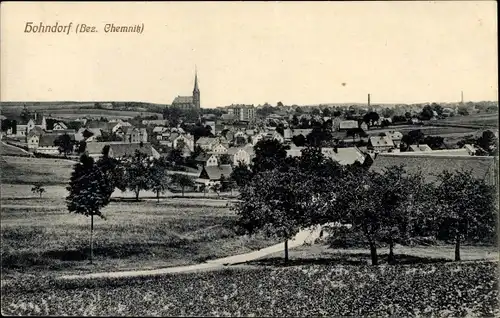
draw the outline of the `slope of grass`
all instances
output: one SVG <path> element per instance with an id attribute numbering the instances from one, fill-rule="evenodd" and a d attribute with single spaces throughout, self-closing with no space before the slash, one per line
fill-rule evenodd
<path id="1" fill-rule="evenodd" d="M 65 206 L 49 201 L 51 205 L 43 205 L 27 208 L 23 207 L 15 208 L 11 206 L 2 209 L 2 220 L 1 224 L 2 236 L 2 274 L 20 275 L 28 273 L 43 272 L 49 274 L 63 271 L 68 273 L 162 267 L 197 263 L 206 260 L 247 252 L 274 244 L 274 240 L 258 237 L 250 238 L 236 234 L 236 217 L 223 202 L 206 204 L 199 201 L 197 205 L 178 202 L 155 203 L 151 202 L 140 202 L 112 203 L 103 210 L 107 220 L 94 218 L 94 254 L 96 265 L 88 265 L 90 219 L 83 216 L 68 213 Z"/>
<path id="2" fill-rule="evenodd" d="M 27 184 L 42 183 L 46 185 L 62 184 L 66 184 L 69 180 L 75 162 L 62 159 L 52 159 L 34 158 L 16 157 L 2 156 L 0 159 L 0 167 L 2 183 L 11 184 Z"/>

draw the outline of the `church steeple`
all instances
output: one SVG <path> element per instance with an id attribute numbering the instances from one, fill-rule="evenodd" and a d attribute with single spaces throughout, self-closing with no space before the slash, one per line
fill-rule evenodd
<path id="1" fill-rule="evenodd" d="M 195 65 L 195 77 L 194 81 L 193 98 L 193 102 L 196 108 L 200 109 L 200 93 L 198 85 L 197 74 L 197 69 Z"/>

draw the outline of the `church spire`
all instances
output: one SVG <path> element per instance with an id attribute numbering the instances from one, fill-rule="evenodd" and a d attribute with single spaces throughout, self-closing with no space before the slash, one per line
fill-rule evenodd
<path id="1" fill-rule="evenodd" d="M 195 65 L 195 76 L 194 87 L 193 91 L 195 92 L 199 92 L 197 77 L 197 69 Z"/>

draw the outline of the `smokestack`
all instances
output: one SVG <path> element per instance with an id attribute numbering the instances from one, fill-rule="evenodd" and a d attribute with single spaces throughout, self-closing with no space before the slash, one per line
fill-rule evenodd
<path id="1" fill-rule="evenodd" d="M 463 95 L 463 91 L 461 91 L 461 104 L 465 103 L 464 102 Z"/>
<path id="2" fill-rule="evenodd" d="M 370 107 L 370 94 L 368 94 L 368 107 Z"/>

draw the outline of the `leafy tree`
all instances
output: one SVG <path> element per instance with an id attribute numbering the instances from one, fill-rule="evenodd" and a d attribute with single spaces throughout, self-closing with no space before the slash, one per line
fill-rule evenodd
<path id="1" fill-rule="evenodd" d="M 184 174 L 177 173 L 172 175 L 171 180 L 172 183 L 177 185 L 181 187 L 182 191 L 182 196 L 184 196 L 184 193 L 185 187 L 189 187 L 194 186 L 194 182 L 189 176 Z"/>
<path id="2" fill-rule="evenodd" d="M 224 165 L 228 164 L 232 164 L 231 156 L 228 154 L 222 154 L 221 156 L 220 154 L 219 161 L 218 159 L 219 164 L 223 164 Z"/>
<path id="3" fill-rule="evenodd" d="M 31 190 L 34 193 L 38 193 L 40 198 L 42 198 L 42 194 L 46 191 L 44 187 L 42 185 L 38 184 L 36 185 L 34 185 Z"/>
<path id="4" fill-rule="evenodd" d="M 409 146 L 415 144 L 421 144 L 424 138 L 424 133 L 419 129 L 417 130 L 413 130 L 404 135 L 403 136 L 401 141 L 406 145 L 405 149 L 408 149 Z"/>
<path id="5" fill-rule="evenodd" d="M 249 183 L 252 177 L 252 173 L 249 168 L 246 164 L 240 161 L 237 166 L 233 169 L 231 175 L 231 179 L 235 181 L 238 187 L 242 187 Z"/>
<path id="6" fill-rule="evenodd" d="M 69 212 L 90 216 L 91 220 L 90 231 L 90 261 L 92 264 L 93 256 L 93 226 L 94 216 L 104 217 L 100 210 L 109 203 L 108 191 L 105 186 L 107 183 L 105 176 L 97 166 L 92 158 L 86 155 L 82 155 L 79 161 L 75 166 L 67 189 L 69 193 L 66 199 L 67 207 Z"/>
<path id="7" fill-rule="evenodd" d="M 342 112 L 338 111 L 334 111 L 333 114 L 334 117 L 340 117 L 342 114 Z"/>
<path id="8" fill-rule="evenodd" d="M 280 101 L 277 103 L 277 107 L 283 107 L 284 106 L 282 102 Z"/>
<path id="9" fill-rule="evenodd" d="M 309 210 L 308 203 L 312 199 L 303 182 L 306 179 L 303 172 L 297 169 L 284 172 L 276 169 L 259 172 L 247 185 L 240 189 L 239 201 L 234 208 L 239 217 L 239 223 L 242 228 L 251 234 L 262 231 L 267 235 L 279 238 L 284 241 L 285 262 L 288 262 L 288 240 L 292 239 L 300 230 Z"/>
<path id="10" fill-rule="evenodd" d="M 481 137 L 479 137 L 477 141 L 477 145 L 486 151 L 491 155 L 493 155 L 498 147 L 497 144 L 497 139 L 493 132 L 491 130 L 487 130 L 482 133 Z"/>
<path id="11" fill-rule="evenodd" d="M 156 194 L 157 198 L 157 202 L 159 202 L 160 193 L 165 192 L 168 188 L 170 181 L 170 179 L 167 173 L 167 166 L 163 159 L 154 159 L 152 164 L 149 169 L 150 183 L 151 188 Z"/>
<path id="12" fill-rule="evenodd" d="M 78 144 L 77 150 L 78 154 L 81 154 L 85 152 L 86 150 L 86 145 L 87 145 L 85 141 L 83 140 L 81 140 Z"/>
<path id="13" fill-rule="evenodd" d="M 284 128 L 285 128 L 283 124 L 284 123 L 279 123 L 276 128 L 276 132 L 277 132 L 282 136 L 284 136 Z"/>
<path id="14" fill-rule="evenodd" d="M 243 136 L 237 136 L 235 139 L 235 145 L 238 146 L 242 146 L 246 144 L 247 143 L 247 139 Z"/>
<path id="15" fill-rule="evenodd" d="M 173 106 L 169 107 L 166 107 L 163 112 L 163 118 L 169 120 L 170 126 L 175 127 L 177 127 L 180 122 L 180 119 L 182 115 L 182 111 L 180 108 Z"/>
<path id="16" fill-rule="evenodd" d="M 69 135 L 65 133 L 65 134 L 58 136 L 56 140 L 54 141 L 54 145 L 58 147 L 59 152 L 63 154 L 66 156 L 71 153 L 73 152 L 74 143 L 70 136 Z"/>
<path id="17" fill-rule="evenodd" d="M 125 162 L 125 169 L 126 173 L 125 177 L 127 186 L 127 188 L 135 193 L 135 197 L 136 201 L 139 201 L 139 195 L 141 190 L 146 190 L 150 189 L 150 178 L 149 171 L 150 163 L 147 154 L 136 150 L 134 155 L 127 158 Z"/>
<path id="18" fill-rule="evenodd" d="M 369 127 L 373 126 L 380 118 L 380 117 L 378 114 L 378 113 L 372 111 L 367 113 L 363 116 L 363 120 L 367 125 Z"/>
<path id="19" fill-rule="evenodd" d="M 292 123 L 292 127 L 297 127 L 299 124 L 299 120 L 297 116 L 297 115 L 294 114 L 292 118 L 291 125 Z"/>
<path id="20" fill-rule="evenodd" d="M 254 147 L 255 156 L 253 159 L 253 164 L 252 171 L 255 173 L 262 171 L 275 169 L 274 168 L 283 166 L 287 154 L 286 150 L 289 148 L 278 141 L 274 139 L 263 139 L 256 143 Z"/>
<path id="21" fill-rule="evenodd" d="M 221 183 L 219 182 L 214 183 L 211 187 L 211 188 L 216 194 L 217 192 L 217 196 L 220 197 L 220 192 L 221 192 L 223 187 Z"/>
<path id="22" fill-rule="evenodd" d="M 383 117 L 388 118 L 390 118 L 394 116 L 395 114 L 395 110 L 392 108 L 390 108 L 386 107 L 383 111 L 382 113 Z"/>
<path id="23" fill-rule="evenodd" d="M 312 115 L 320 115 L 320 110 L 318 108 L 314 108 L 311 112 Z"/>
<path id="24" fill-rule="evenodd" d="M 316 126 L 312 129 L 311 133 L 308 134 L 306 138 L 308 144 L 312 146 L 318 147 L 322 145 L 323 143 L 331 140 L 332 138 L 332 134 L 331 130 L 324 128 L 320 126 Z"/>
<path id="25" fill-rule="evenodd" d="M 427 144 L 432 150 L 440 149 L 443 144 L 444 140 L 444 138 L 439 136 L 425 136 L 423 140 L 422 141 L 423 144 Z"/>
<path id="26" fill-rule="evenodd" d="M 423 120 L 429 120 L 434 117 L 433 109 L 430 105 L 426 105 L 422 110 L 420 114 L 420 118 Z"/>
<path id="27" fill-rule="evenodd" d="M 419 192 L 422 187 L 423 181 L 421 174 L 411 175 L 406 172 L 403 166 L 394 166 L 386 168 L 382 175 L 376 179 L 381 182 L 375 183 L 375 187 L 378 197 L 381 201 L 381 223 L 380 238 L 389 243 L 389 264 L 395 264 L 394 247 L 395 242 L 404 244 L 408 242 L 412 233 L 412 229 L 415 223 L 419 223 L 420 219 L 412 207 L 416 205 L 415 201 L 421 197 Z"/>
<path id="28" fill-rule="evenodd" d="M 404 117 L 408 119 L 411 119 L 412 117 L 412 116 L 410 112 L 405 112 Z"/>
<path id="29" fill-rule="evenodd" d="M 301 134 L 300 134 L 292 137 L 292 142 L 296 145 L 294 146 L 300 147 L 305 146 L 307 141 L 305 136 Z"/>
<path id="30" fill-rule="evenodd" d="M 455 241 L 455 261 L 460 261 L 460 245 L 464 238 L 465 238 L 474 232 L 476 236 L 481 235 L 493 234 L 495 230 L 496 215 L 495 198 L 496 193 L 494 187 L 487 185 L 484 180 L 475 179 L 472 175 L 470 171 L 460 171 L 453 173 L 445 171 L 438 176 L 438 182 L 435 193 L 434 211 L 439 217 L 441 226 L 447 229 L 447 237 Z"/>
<path id="31" fill-rule="evenodd" d="M 103 149 L 101 158 L 96 162 L 96 166 L 104 176 L 102 187 L 105 189 L 105 194 L 109 199 L 117 187 L 120 190 L 125 192 L 127 185 L 125 165 L 119 160 L 114 158 L 109 157 L 109 145 L 105 145 Z"/>
<path id="32" fill-rule="evenodd" d="M 302 117 L 300 120 L 299 128 L 302 129 L 307 129 L 311 127 L 309 119 L 305 118 L 307 117 Z"/>
<path id="33" fill-rule="evenodd" d="M 300 115 L 301 114 L 303 113 L 303 109 L 301 107 L 297 107 L 296 109 L 295 107 L 295 113 Z"/>
<path id="34" fill-rule="evenodd" d="M 328 108 L 324 108 L 322 112 L 324 117 L 330 117 L 332 114 L 330 109 Z"/>
<path id="35" fill-rule="evenodd" d="M 171 149 L 171 150 L 167 158 L 168 161 L 176 165 L 180 165 L 184 164 L 184 159 L 182 155 L 182 150 L 178 148 L 174 148 L 176 149 Z"/>
<path id="36" fill-rule="evenodd" d="M 439 115 L 437 116 L 441 116 L 443 112 L 443 107 L 440 105 L 434 102 L 433 102 L 430 107 L 431 107 L 433 111 L 434 111 Z"/>
<path id="37" fill-rule="evenodd" d="M 358 173 L 351 171 L 342 178 L 341 184 L 344 185 L 338 189 L 338 203 L 344 212 L 340 219 L 343 224 L 351 224 L 353 230 L 357 232 L 362 233 L 367 240 L 369 245 L 372 265 L 378 265 L 377 243 L 380 239 L 380 231 L 383 224 L 382 203 L 378 194 L 377 184 L 381 184 L 380 175 L 372 172 Z"/>
<path id="38" fill-rule="evenodd" d="M 26 105 L 24 105 L 23 109 L 20 115 L 20 116 L 24 122 L 28 122 L 30 120 L 31 116 L 31 112 L 27 109 Z"/>

